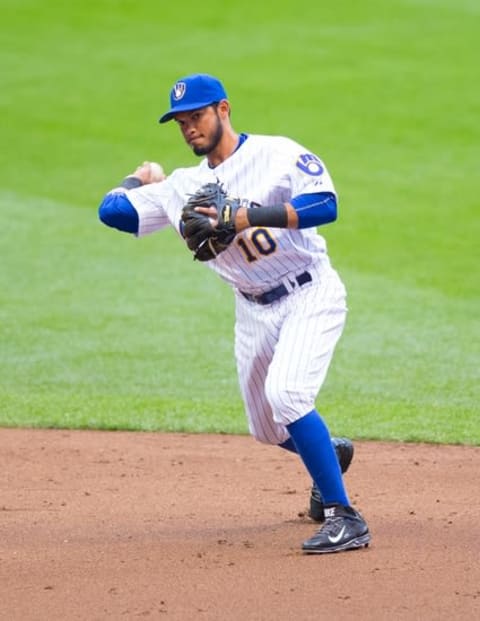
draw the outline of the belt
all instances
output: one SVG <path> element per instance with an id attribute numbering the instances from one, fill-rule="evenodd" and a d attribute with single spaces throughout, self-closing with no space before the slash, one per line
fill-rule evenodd
<path id="1" fill-rule="evenodd" d="M 249 301 L 262 305 L 267 305 L 276 301 L 289 294 L 290 292 L 284 284 L 282 284 L 274 288 L 261 294 L 256 295 L 240 291 L 241 294 Z M 307 283 L 312 281 L 312 276 L 307 270 L 294 278 L 299 287 Z M 292 286 L 296 286 L 294 282 L 290 281 Z"/>

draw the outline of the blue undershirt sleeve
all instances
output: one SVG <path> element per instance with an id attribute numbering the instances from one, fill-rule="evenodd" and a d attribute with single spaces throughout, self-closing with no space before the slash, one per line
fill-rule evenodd
<path id="1" fill-rule="evenodd" d="M 290 203 L 296 211 L 298 216 L 298 229 L 314 227 L 335 221 L 337 217 L 337 202 L 335 194 L 328 192 L 321 192 L 317 193 L 300 194 L 291 199 Z"/>
<path id="2" fill-rule="evenodd" d="M 137 234 L 139 227 L 139 218 L 137 212 L 125 194 L 121 193 L 109 193 L 104 198 L 98 210 L 99 219 L 109 227 L 116 228 L 121 231 L 129 233 Z"/>

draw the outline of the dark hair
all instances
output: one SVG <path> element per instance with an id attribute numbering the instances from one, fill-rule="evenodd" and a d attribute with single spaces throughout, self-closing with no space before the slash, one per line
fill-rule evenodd
<path id="1" fill-rule="evenodd" d="M 216 111 L 218 108 L 218 104 L 219 106 L 220 101 L 215 101 L 210 104 Z M 228 115 L 230 118 L 231 113 L 231 109 L 229 107 L 229 111 Z"/>

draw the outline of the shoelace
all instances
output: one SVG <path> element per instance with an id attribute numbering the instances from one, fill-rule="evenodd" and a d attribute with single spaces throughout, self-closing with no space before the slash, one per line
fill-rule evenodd
<path id="1" fill-rule="evenodd" d="M 324 524 L 319 530 L 318 533 L 322 532 L 328 535 L 332 535 L 334 536 L 338 534 L 344 524 L 344 518 L 340 517 L 333 517 L 327 519 Z"/>

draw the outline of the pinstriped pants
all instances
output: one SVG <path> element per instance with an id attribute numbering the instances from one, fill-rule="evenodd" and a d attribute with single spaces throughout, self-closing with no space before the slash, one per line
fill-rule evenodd
<path id="1" fill-rule="evenodd" d="M 280 444 L 290 437 L 285 426 L 297 420 L 315 408 L 315 400 L 327 374 L 335 348 L 344 328 L 347 313 L 345 288 L 336 271 L 327 263 L 308 268 L 312 278 L 312 282 L 296 287 L 288 295 L 269 305 L 262 305 L 246 300 L 240 293 L 236 293 L 235 354 L 241 393 L 244 401 L 250 432 L 258 441 L 273 444 Z"/>

